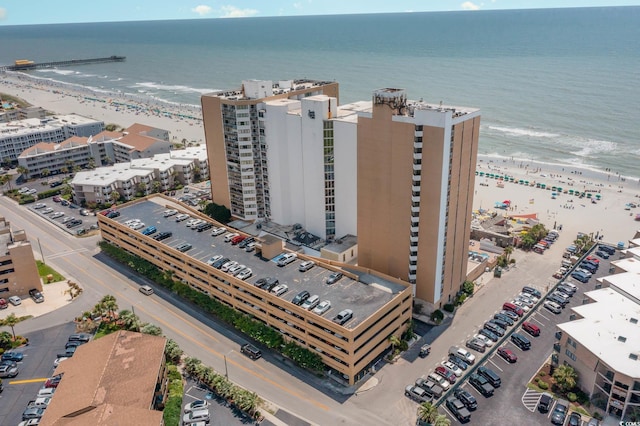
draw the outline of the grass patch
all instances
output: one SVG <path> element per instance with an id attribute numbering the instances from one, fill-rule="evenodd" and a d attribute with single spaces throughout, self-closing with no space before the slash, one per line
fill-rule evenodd
<path id="1" fill-rule="evenodd" d="M 179 426 L 182 412 L 183 392 L 184 392 L 182 378 L 175 365 L 168 365 L 168 378 L 169 382 L 168 387 L 168 394 L 163 413 L 164 424 L 167 426 Z"/>
<path id="2" fill-rule="evenodd" d="M 94 340 L 112 333 L 114 332 L 123 329 L 114 323 L 101 322 L 101 323 L 94 337 Z"/>
<path id="3" fill-rule="evenodd" d="M 38 260 L 36 262 L 39 276 L 42 278 L 44 283 L 48 283 L 47 278 L 48 275 L 52 275 L 53 277 L 51 282 L 55 282 L 64 281 L 65 277 L 60 274 L 49 266 L 45 264 L 42 261 Z"/>
<path id="4" fill-rule="evenodd" d="M 591 417 L 591 414 L 589 413 L 581 407 L 579 406 L 573 406 L 573 411 L 575 411 L 582 415 L 587 417 Z"/>

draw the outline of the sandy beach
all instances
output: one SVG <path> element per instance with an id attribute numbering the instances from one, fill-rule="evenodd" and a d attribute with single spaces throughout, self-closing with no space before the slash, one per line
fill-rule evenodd
<path id="1" fill-rule="evenodd" d="M 135 123 L 145 124 L 170 131 L 172 140 L 178 143 L 185 139 L 189 142 L 204 143 L 204 132 L 201 119 L 202 115 L 200 108 L 189 105 L 181 105 L 158 101 L 148 97 L 125 95 L 119 93 L 99 92 L 72 85 L 55 82 L 47 79 L 35 78 L 16 73 L 2 73 L 0 77 L 0 92 L 18 97 L 34 105 L 57 114 L 69 114 L 74 113 L 103 121 L 107 124 L 113 123 L 125 128 Z"/>
<path id="2" fill-rule="evenodd" d="M 613 172 L 582 169 L 560 164 L 539 163 L 524 159 L 490 157 L 479 155 L 478 159 L 474 198 L 474 210 L 485 209 L 512 215 L 537 213 L 539 219 L 548 229 L 562 225 L 562 232 L 575 235 L 579 232 L 603 235 L 602 241 L 615 244 L 619 241 L 627 241 L 640 226 L 640 222 L 634 220 L 640 208 L 624 209 L 627 203 L 640 204 L 640 182 L 637 178 L 625 177 Z M 137 122 L 169 130 L 174 141 L 180 142 L 184 139 L 191 142 L 205 143 L 200 108 L 188 105 L 176 105 L 151 99 L 98 92 L 48 80 L 8 73 L 2 75 L 0 82 L 0 92 L 19 97 L 35 105 L 57 113 L 75 113 L 126 127 Z M 570 189 L 582 192 L 591 192 L 593 199 L 597 193 L 601 199 L 594 202 L 590 199 L 567 194 Z M 497 179 L 486 177 L 487 173 L 511 176 L 515 182 L 506 182 L 500 187 Z M 535 188 L 536 183 L 564 188 L 554 198 L 550 189 Z M 495 210 L 494 204 L 506 200 L 511 200 L 510 210 Z M 529 181 L 529 186 L 517 183 L 520 179 Z"/>

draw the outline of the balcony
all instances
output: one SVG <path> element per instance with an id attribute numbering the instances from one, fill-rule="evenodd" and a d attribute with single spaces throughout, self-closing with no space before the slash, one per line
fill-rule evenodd
<path id="1" fill-rule="evenodd" d="M 412 206 L 411 208 L 411 212 L 418 213 L 420 212 L 420 207 L 418 206 Z"/>
<path id="2" fill-rule="evenodd" d="M 415 243 L 417 243 L 419 239 L 419 237 L 417 236 L 410 236 L 410 242 Z"/>
<path id="3" fill-rule="evenodd" d="M 413 155 L 413 159 L 416 160 L 420 160 L 421 162 L 422 158 L 422 153 L 414 153 Z"/>

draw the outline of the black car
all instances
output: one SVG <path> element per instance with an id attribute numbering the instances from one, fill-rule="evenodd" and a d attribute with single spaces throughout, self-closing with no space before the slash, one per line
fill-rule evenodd
<path id="1" fill-rule="evenodd" d="M 469 379 L 469 383 L 480 392 L 483 396 L 488 397 L 492 396 L 494 392 L 494 387 L 488 382 L 486 378 L 480 375 L 476 374 L 471 374 Z"/>
<path id="2" fill-rule="evenodd" d="M 451 362 L 463 370 L 465 370 L 468 368 L 468 364 L 461 358 L 455 355 L 451 354 L 449 356 L 449 361 Z"/>
<path id="3" fill-rule="evenodd" d="M 616 254 L 615 253 L 615 248 L 610 246 L 604 245 L 600 245 L 599 247 L 599 251 L 602 251 L 610 255 Z"/>
<path id="4" fill-rule="evenodd" d="M 172 236 L 172 232 L 163 231 L 154 236 L 153 239 L 157 241 L 161 241 L 166 239 Z"/>
<path id="5" fill-rule="evenodd" d="M 221 269 L 224 264 L 230 261 L 230 259 L 225 257 L 223 258 L 218 260 L 212 264 L 213 267 L 217 269 Z"/>
<path id="6" fill-rule="evenodd" d="M 3 361 L 8 361 L 19 362 L 23 360 L 24 356 L 25 355 L 21 352 L 7 351 L 2 354 L 1 359 Z"/>
<path id="7" fill-rule="evenodd" d="M 544 393 L 540 398 L 539 402 L 538 403 L 538 407 L 537 407 L 540 412 L 544 413 L 548 412 L 554 401 L 553 397 L 549 394 L 548 393 Z"/>
<path id="8" fill-rule="evenodd" d="M 607 259 L 611 256 L 610 255 L 603 251 L 600 250 L 595 253 L 596 255 L 597 256 L 603 259 Z"/>
<path id="9" fill-rule="evenodd" d="M 491 322 L 496 324 L 502 328 L 506 330 L 509 326 L 513 324 L 510 320 L 511 324 L 507 323 L 507 322 L 500 319 L 494 317 L 494 318 Z"/>
<path id="10" fill-rule="evenodd" d="M 477 409 L 477 401 L 474 396 L 469 393 L 469 392 L 462 388 L 459 387 L 454 390 L 454 396 L 462 402 L 469 410 L 473 410 Z"/>
<path id="11" fill-rule="evenodd" d="M 310 293 L 306 290 L 304 290 L 299 293 L 293 298 L 292 303 L 299 306 L 300 305 L 306 301 L 310 296 Z"/>
<path id="12" fill-rule="evenodd" d="M 279 280 L 277 278 L 273 277 L 263 277 L 265 278 L 261 278 L 256 281 L 255 286 L 259 287 L 264 290 L 268 292 L 272 289 L 277 285 L 279 284 Z"/>
<path id="13" fill-rule="evenodd" d="M 255 242 L 255 238 L 251 237 L 249 237 L 240 242 L 238 245 L 239 248 L 246 248 L 246 246 L 250 243 Z"/>
<path id="14" fill-rule="evenodd" d="M 501 313 L 498 313 L 494 315 L 494 319 L 502 321 L 508 325 L 508 326 L 512 326 L 514 324 L 514 320 L 510 317 L 506 315 Z"/>
<path id="15" fill-rule="evenodd" d="M 74 341 L 80 341 L 85 343 L 91 340 L 91 335 L 87 333 L 74 333 L 76 334 L 71 334 L 68 339 L 69 342 Z"/>
<path id="16" fill-rule="evenodd" d="M 480 330 L 478 334 L 482 335 L 490 339 L 491 341 L 496 342 L 500 339 L 499 338 L 496 334 L 489 330 L 485 328 L 484 328 Z"/>
<path id="17" fill-rule="evenodd" d="M 570 414 L 567 424 L 567 426 L 582 426 L 582 422 L 581 415 L 575 411 Z"/>
<path id="18" fill-rule="evenodd" d="M 44 302 L 44 297 L 42 293 L 38 290 L 34 288 L 35 289 L 30 289 L 29 292 L 30 297 L 37 303 L 41 303 Z"/>
<path id="19" fill-rule="evenodd" d="M 446 406 L 451 412 L 461 423 L 467 423 L 470 419 L 470 413 L 463 402 L 458 399 L 454 397 L 450 397 L 445 401 Z"/>
<path id="20" fill-rule="evenodd" d="M 112 218 L 111 219 L 119 217 L 122 214 L 118 211 L 112 211 L 106 214 L 107 219 L 108 218 Z"/>
<path id="21" fill-rule="evenodd" d="M 197 232 L 202 232 L 212 228 L 213 226 L 213 224 L 207 222 L 202 224 L 201 224 L 196 227 Z"/>
<path id="22" fill-rule="evenodd" d="M 550 295 L 545 298 L 558 304 L 562 307 L 564 308 L 568 302 L 560 296 L 553 294 Z"/>
<path id="23" fill-rule="evenodd" d="M 560 284 L 556 289 L 561 292 L 566 294 L 570 297 L 572 297 L 574 293 L 575 295 L 576 290 L 575 289 L 562 284 Z"/>

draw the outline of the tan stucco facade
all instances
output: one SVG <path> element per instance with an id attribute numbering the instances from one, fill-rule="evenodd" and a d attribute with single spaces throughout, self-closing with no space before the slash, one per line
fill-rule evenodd
<path id="1" fill-rule="evenodd" d="M 359 264 L 398 278 L 410 282 L 410 261 L 415 264 L 415 297 L 439 306 L 450 301 L 465 282 L 474 184 L 480 122 L 480 116 L 476 114 L 467 119 L 454 117 L 443 125 L 424 124 L 387 104 L 373 104 L 372 115 L 358 118 L 358 220 Z M 417 248 L 417 256 L 411 253 L 411 243 Z"/>
<path id="2" fill-rule="evenodd" d="M 24 231 L 17 231 L 11 232 L 9 223 L 2 217 L 0 219 L 0 297 L 5 299 L 14 295 L 22 297 L 27 296 L 30 289 L 36 289 L 42 292 L 42 283 L 38 273 L 36 262 L 33 253 L 33 249 Z"/>

